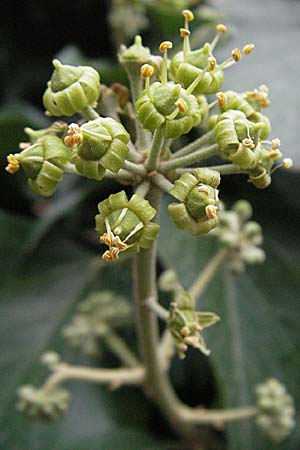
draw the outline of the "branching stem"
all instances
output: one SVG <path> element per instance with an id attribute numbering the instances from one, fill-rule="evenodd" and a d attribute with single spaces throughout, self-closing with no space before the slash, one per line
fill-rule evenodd
<path id="1" fill-rule="evenodd" d="M 166 172 L 174 169 L 181 168 L 208 158 L 214 156 L 218 153 L 219 148 L 218 144 L 213 144 L 211 146 L 197 150 L 190 154 L 180 157 L 167 161 L 161 163 L 159 168 L 161 172 Z"/>
<path id="2" fill-rule="evenodd" d="M 165 127 L 161 126 L 155 131 L 153 138 L 152 143 L 151 145 L 148 159 L 146 163 L 146 167 L 150 173 L 150 171 L 152 171 L 156 170 L 158 164 L 160 153 L 162 147 L 164 142 L 164 138 L 163 134 L 164 128 Z"/>
<path id="3" fill-rule="evenodd" d="M 211 130 L 203 135 L 199 138 L 177 151 L 172 155 L 172 159 L 173 159 L 184 156 L 193 152 L 197 150 L 205 145 L 212 144 L 216 143 L 214 130 Z"/>
<path id="4" fill-rule="evenodd" d="M 81 112 L 81 113 L 84 118 L 88 120 L 92 120 L 96 119 L 100 117 L 98 113 L 90 106 L 86 106 Z"/>

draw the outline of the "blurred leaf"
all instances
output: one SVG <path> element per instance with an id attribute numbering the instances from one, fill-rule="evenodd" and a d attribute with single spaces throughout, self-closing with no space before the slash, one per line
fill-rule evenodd
<path id="1" fill-rule="evenodd" d="M 293 158 L 296 163 L 300 164 L 299 140 L 298 136 L 299 118 L 298 114 L 300 99 L 300 91 L 298 87 L 300 67 L 300 58 L 295 58 L 299 50 L 300 30 L 299 26 L 300 2 L 291 0 L 265 0 L 262 4 L 261 0 L 254 0 L 250 2 L 246 0 L 232 0 L 224 4 L 224 17 L 232 36 L 218 53 L 226 58 L 235 46 L 241 47 L 249 42 L 253 42 L 256 46 L 254 53 L 239 64 L 226 72 L 224 88 L 240 91 L 252 89 L 262 84 L 266 84 L 270 89 L 271 106 L 266 110 L 266 114 L 270 117 L 272 125 L 272 136 L 281 138 L 284 154 Z"/>
<path id="2" fill-rule="evenodd" d="M 0 156 L 6 155 L 10 153 L 18 152 L 18 144 L 26 138 L 24 131 L 24 127 L 42 128 L 48 126 L 49 122 L 42 112 L 36 108 L 26 103 L 15 103 L 3 106 L 3 108 L 0 114 L 0 147 L 1 151 Z"/>
<path id="3" fill-rule="evenodd" d="M 10 448 L 14 450 L 73 450 L 100 449 L 137 450 L 149 448 L 163 449 L 164 447 L 156 437 L 145 430 L 150 419 L 148 403 L 139 390 L 124 388 L 112 393 L 102 386 L 72 383 L 72 400 L 69 413 L 60 422 L 47 424 L 31 422 L 25 417 L 15 411 L 16 391 L 20 385 L 31 383 L 38 385 L 45 379 L 46 371 L 39 364 L 40 355 L 48 349 L 59 351 L 67 362 L 73 362 L 75 353 L 68 350 L 59 335 L 62 326 L 69 318 L 77 302 L 90 291 L 98 287 L 105 289 L 113 287 L 118 292 L 128 292 L 128 270 L 117 271 L 103 265 L 100 258 L 78 246 L 73 242 L 66 240 L 59 234 L 51 234 L 35 254 L 30 262 L 17 271 L 16 264 L 20 257 L 23 241 L 31 235 L 35 222 L 1 212 L 0 217 L 0 259 L 2 267 L 0 297 L 0 337 L 2 345 L 0 367 L 2 376 L 0 388 L 1 409 L 0 418 L 0 436 L 1 448 Z M 77 356 L 75 363 L 82 363 Z"/>
<path id="4" fill-rule="evenodd" d="M 210 360 L 214 367 L 219 386 L 223 406 L 230 407 L 253 404 L 253 387 L 266 378 L 274 376 L 284 382 L 296 401 L 299 397 L 298 373 L 300 360 L 298 348 L 300 344 L 297 297 L 300 287 L 300 256 L 299 235 L 294 218 L 295 206 L 286 202 L 284 194 L 278 196 L 276 188 L 264 193 L 253 194 L 255 212 L 259 209 L 259 220 L 263 225 L 267 260 L 264 265 L 250 268 L 239 278 L 233 276 L 224 270 L 220 272 L 199 302 L 199 309 L 215 311 L 221 317 L 221 321 L 206 332 L 206 341 L 212 352 Z M 159 246 L 161 261 L 168 267 L 175 268 L 183 285 L 188 289 L 198 273 L 216 250 L 216 243 L 208 237 L 194 238 L 184 231 L 175 230 L 164 207 L 162 214 L 162 223 Z M 229 450 L 237 450 L 244 448 L 271 450 L 282 448 L 271 443 L 261 435 L 253 423 L 243 422 L 228 426 Z M 283 443 L 285 450 L 293 450 L 299 447 L 300 440 L 299 429 Z M 287 177 L 280 182 L 281 190 L 284 183 L 290 184 Z M 298 198 L 295 203 L 300 203 Z"/>

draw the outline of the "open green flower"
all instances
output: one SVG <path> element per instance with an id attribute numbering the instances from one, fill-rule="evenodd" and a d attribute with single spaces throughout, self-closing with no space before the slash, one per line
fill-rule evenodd
<path id="1" fill-rule="evenodd" d="M 128 250 L 137 252 L 142 248 L 150 248 L 157 235 L 159 229 L 159 225 L 150 221 L 156 214 L 156 210 L 151 206 L 149 202 L 139 195 L 135 194 L 128 200 L 125 191 L 118 192 L 120 193 L 110 195 L 106 200 L 100 202 L 98 206 L 100 214 L 95 216 L 96 222 L 96 229 L 100 236 L 100 240 L 110 248 L 103 254 L 103 258 L 107 261 L 112 261 L 118 259 L 119 253 Z"/>

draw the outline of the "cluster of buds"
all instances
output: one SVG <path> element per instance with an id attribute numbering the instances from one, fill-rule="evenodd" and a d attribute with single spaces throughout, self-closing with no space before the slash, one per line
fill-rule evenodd
<path id="1" fill-rule="evenodd" d="M 53 61 L 54 70 L 43 97 L 43 102 L 48 115 L 53 116 L 60 116 L 64 115 L 69 116 L 81 111 L 88 106 L 95 107 L 97 103 L 101 90 L 99 73 L 91 67 L 87 66 L 78 66 L 64 65 L 58 60 Z"/>
<path id="2" fill-rule="evenodd" d="M 98 180 L 102 179 L 105 173 L 106 169 L 116 173 L 121 169 L 128 152 L 128 148 L 127 144 L 130 138 L 129 134 L 121 124 L 112 118 L 100 118 L 90 121 L 81 126 L 73 123 L 69 125 L 68 132 L 64 140 L 66 145 L 73 148 L 71 159 L 79 173 L 89 178 Z"/>
<path id="3" fill-rule="evenodd" d="M 238 200 L 229 211 L 223 210 L 219 211 L 219 225 L 213 232 L 218 238 L 221 244 L 228 248 L 228 266 L 233 272 L 238 273 L 242 272 L 245 268 L 245 264 L 258 264 L 264 262 L 265 258 L 265 252 L 260 247 L 263 241 L 262 230 L 258 223 L 250 220 L 252 213 L 252 208 L 248 201 L 242 200 Z"/>
<path id="4" fill-rule="evenodd" d="M 180 178 L 175 181 L 174 186 L 170 189 L 170 194 L 180 201 L 180 203 L 172 203 L 168 205 L 168 210 L 172 220 L 178 228 L 190 231 L 192 235 L 195 235 L 207 233 L 218 225 L 218 220 L 217 214 L 219 201 L 217 188 L 220 182 L 220 175 L 218 172 L 204 168 L 202 169 L 195 169 L 194 174 L 188 173 L 184 173 Z"/>
<path id="5" fill-rule="evenodd" d="M 295 426 L 295 409 L 293 399 L 286 389 L 285 386 L 276 379 L 271 378 L 256 386 L 256 400 L 258 411 L 256 421 L 258 425 L 273 441 L 278 442 L 285 438 Z"/>
<path id="6" fill-rule="evenodd" d="M 30 188 L 34 193 L 45 196 L 49 196 L 53 194 L 62 178 L 65 164 L 70 160 L 70 153 L 60 138 L 52 134 L 43 133 L 45 134 L 36 140 L 33 144 L 27 143 L 20 144 L 22 151 L 19 153 L 7 155 L 8 162 L 7 171 L 12 174 L 19 170 L 20 166 L 23 168 L 28 178 L 28 183 Z"/>
<path id="7" fill-rule="evenodd" d="M 77 311 L 70 324 L 66 325 L 63 329 L 63 334 L 72 347 L 79 349 L 84 353 L 93 356 L 99 356 L 101 353 L 101 337 L 105 335 L 109 335 L 110 328 L 117 329 L 129 323 L 131 319 L 131 309 L 128 302 L 122 297 L 110 291 L 103 291 L 99 293 L 90 294 L 87 298 L 77 306 Z"/>
<path id="8" fill-rule="evenodd" d="M 150 221 L 156 214 L 156 210 L 151 206 L 149 202 L 139 195 L 135 193 L 129 201 L 124 190 L 120 192 L 111 195 L 105 200 L 99 203 L 98 207 L 100 214 L 96 215 L 96 229 L 100 236 L 100 240 L 110 248 L 101 257 L 107 261 L 113 261 L 119 258 L 119 253 L 129 250 L 137 253 L 142 248 L 150 248 L 157 235 L 159 229 L 159 225 Z"/>
<path id="9" fill-rule="evenodd" d="M 207 348 L 201 333 L 203 329 L 212 325 L 220 319 L 216 314 L 209 312 L 199 312 L 195 311 L 195 301 L 188 293 L 181 289 L 176 292 L 174 301 L 170 305 L 169 317 L 167 324 L 169 330 L 173 338 L 180 359 L 184 359 L 188 346 L 198 349 L 206 355 L 210 355 L 210 351 Z"/>
<path id="10" fill-rule="evenodd" d="M 67 390 L 55 387 L 55 388 L 47 390 L 42 388 L 38 389 L 30 385 L 23 385 L 18 391 L 18 395 L 17 410 L 27 414 L 31 419 L 53 420 L 57 420 L 65 413 L 68 408 L 70 398 L 70 394 Z"/>

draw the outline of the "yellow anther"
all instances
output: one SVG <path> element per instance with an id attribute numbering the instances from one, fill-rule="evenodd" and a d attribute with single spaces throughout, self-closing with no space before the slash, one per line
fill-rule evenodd
<path id="1" fill-rule="evenodd" d="M 264 95 L 259 98 L 259 105 L 263 108 L 265 108 L 269 106 L 270 104 L 270 100 L 266 97 L 268 96 Z"/>
<path id="2" fill-rule="evenodd" d="M 168 49 L 171 49 L 173 45 L 171 41 L 164 41 L 160 44 L 159 49 L 159 50 L 162 54 L 163 53 Z"/>
<path id="3" fill-rule="evenodd" d="M 127 249 L 128 247 L 128 245 L 124 242 L 123 242 L 119 236 L 115 236 L 113 237 L 113 241 L 112 243 L 113 247 L 119 248 L 118 249 L 119 251 L 123 251 Z"/>
<path id="4" fill-rule="evenodd" d="M 113 261 L 118 259 L 119 257 L 119 249 L 114 247 L 111 247 L 109 250 L 105 251 L 106 252 L 102 255 L 102 259 L 106 260 L 107 261 Z"/>
<path id="5" fill-rule="evenodd" d="M 197 336 L 188 336 L 186 337 L 185 337 L 183 341 L 184 341 L 185 344 L 190 345 L 195 348 L 198 348 L 199 346 L 199 340 Z"/>
<path id="6" fill-rule="evenodd" d="M 190 36 L 190 31 L 185 28 L 180 28 L 180 34 L 182 38 Z"/>
<path id="7" fill-rule="evenodd" d="M 154 67 L 148 64 L 143 64 L 141 67 L 140 71 L 142 78 L 146 79 L 152 76 L 154 72 Z"/>
<path id="8" fill-rule="evenodd" d="M 186 326 L 184 326 L 180 331 L 181 334 L 185 337 L 189 336 L 190 334 L 190 329 Z"/>
<path id="9" fill-rule="evenodd" d="M 198 187 L 198 191 L 201 192 L 205 193 L 207 195 L 209 194 L 209 190 L 207 185 L 201 183 Z"/>
<path id="10" fill-rule="evenodd" d="M 66 146 L 71 147 L 74 145 L 83 141 L 83 135 L 81 129 L 78 124 L 74 123 L 72 123 L 68 126 L 68 130 L 67 135 L 64 139 L 64 142 Z"/>
<path id="11" fill-rule="evenodd" d="M 232 57 L 236 63 L 237 62 L 240 61 L 241 57 L 241 53 L 239 49 L 237 48 L 236 48 L 232 50 Z"/>
<path id="12" fill-rule="evenodd" d="M 287 169 L 291 168 L 293 166 L 293 162 L 291 158 L 284 158 L 283 161 L 283 167 Z"/>
<path id="13" fill-rule="evenodd" d="M 243 139 L 242 144 L 244 147 L 252 149 L 255 147 L 255 144 L 254 144 L 252 139 L 248 138 L 244 138 L 246 139 Z"/>
<path id="14" fill-rule="evenodd" d="M 213 57 L 209 57 L 208 60 L 209 66 L 209 70 L 212 71 L 215 69 L 217 61 L 215 60 L 217 59 Z"/>
<path id="15" fill-rule="evenodd" d="M 185 102 L 184 103 L 183 99 L 179 98 L 175 103 L 175 105 L 178 109 L 179 111 L 183 113 L 186 112 L 187 108 L 187 106 Z"/>
<path id="16" fill-rule="evenodd" d="M 15 156 L 16 155 L 11 154 L 7 156 L 7 160 L 9 164 L 5 167 L 5 169 L 8 173 L 13 174 L 19 170 L 20 166 L 19 162 Z"/>
<path id="17" fill-rule="evenodd" d="M 217 31 L 222 33 L 226 33 L 227 31 L 227 27 L 223 24 L 217 24 L 216 27 Z"/>
<path id="18" fill-rule="evenodd" d="M 217 212 L 218 208 L 216 206 L 212 205 L 207 205 L 205 209 L 206 216 L 210 219 L 213 219 L 217 217 Z"/>
<path id="19" fill-rule="evenodd" d="M 108 233 L 104 233 L 100 238 L 100 242 L 101 241 L 109 247 L 111 247 L 113 244 L 114 235 L 113 234 L 110 230 Z"/>
<path id="20" fill-rule="evenodd" d="M 273 139 L 271 142 L 272 147 L 273 151 L 274 149 L 278 149 L 280 147 L 281 143 L 280 139 L 278 138 Z"/>
<path id="21" fill-rule="evenodd" d="M 269 157 L 272 159 L 276 160 L 282 157 L 282 153 L 280 152 L 278 148 L 277 149 L 271 150 L 269 154 Z"/>
<path id="22" fill-rule="evenodd" d="M 259 90 L 264 93 L 267 94 L 269 93 L 269 89 L 267 85 L 263 84 L 259 86 Z"/>
<path id="23" fill-rule="evenodd" d="M 227 103 L 227 99 L 226 95 L 222 92 L 218 92 L 216 95 L 219 108 L 220 107 L 224 107 Z"/>
<path id="24" fill-rule="evenodd" d="M 243 52 L 246 56 L 247 55 L 251 54 L 255 47 L 256 46 L 252 43 L 248 44 L 243 47 Z"/>
<path id="25" fill-rule="evenodd" d="M 181 12 L 184 17 L 185 17 L 188 22 L 193 21 L 194 19 L 194 15 L 191 10 L 186 9 L 185 10 L 181 10 L 183 11 Z"/>

